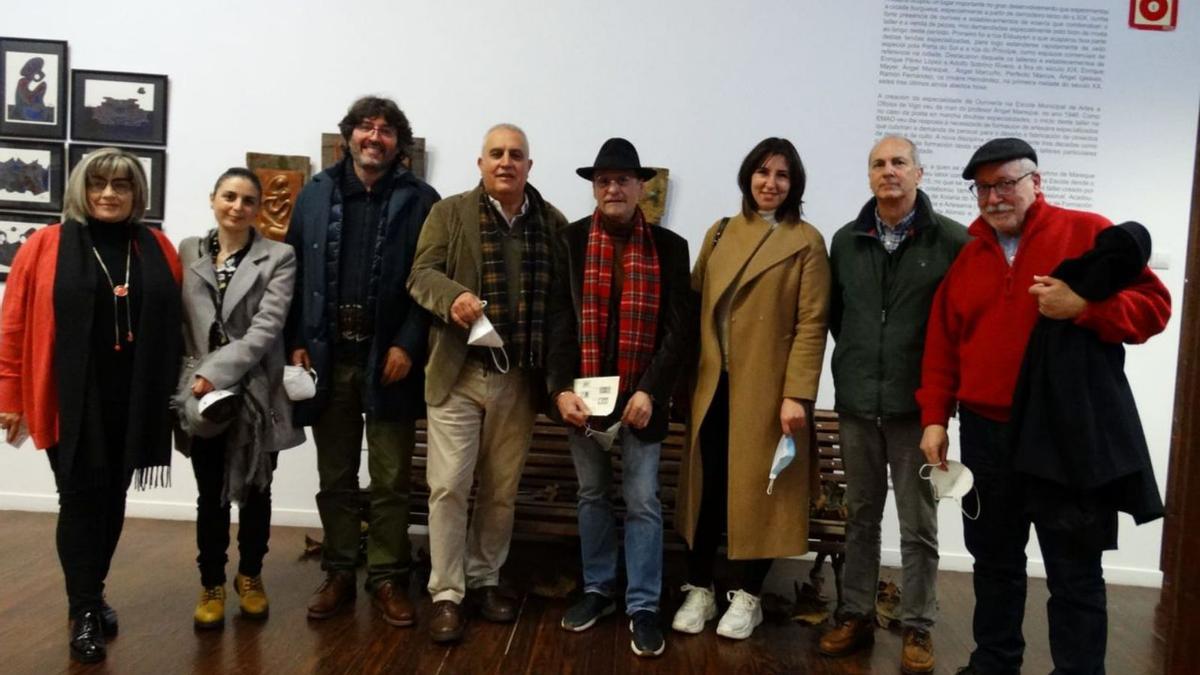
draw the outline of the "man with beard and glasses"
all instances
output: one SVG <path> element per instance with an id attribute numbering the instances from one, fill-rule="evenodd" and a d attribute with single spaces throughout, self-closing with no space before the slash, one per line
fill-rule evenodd
<path id="1" fill-rule="evenodd" d="M 1035 150 L 1020 138 L 999 138 L 985 143 L 972 156 L 962 174 L 977 198 L 980 214 L 967 231 L 974 238 L 963 247 L 934 297 L 927 330 L 918 398 L 923 428 L 921 447 L 927 463 L 946 468 L 948 418 L 959 408 L 961 460 L 973 474 L 979 512 L 977 520 L 964 516 L 964 540 L 974 559 L 974 651 L 962 673 L 1020 673 L 1024 648 L 1022 629 L 1026 598 L 1026 547 L 1031 523 L 1036 529 L 1047 575 L 1049 640 L 1056 673 L 1103 673 L 1107 631 L 1106 591 L 1101 564 L 1102 551 L 1117 546 L 1117 513 L 1074 524 L 1027 506 L 1027 479 L 1015 470 L 1012 414 L 1015 390 L 1027 345 L 1039 317 L 1069 322 L 1107 343 L 1140 343 L 1163 330 L 1170 315 L 1170 296 L 1160 281 L 1144 264 L 1132 283 L 1103 300 L 1087 301 L 1062 280 L 1048 275 L 1062 262 L 1091 250 L 1099 232 L 1112 224 L 1100 215 L 1052 206 L 1045 200 Z M 1063 494 L 1068 501 L 1074 498 L 1082 512 L 1082 497 Z"/>
<path id="2" fill-rule="evenodd" d="M 391 99 L 364 96 L 353 103 L 338 126 L 348 152 L 342 161 L 318 174 L 298 195 L 287 238 L 297 253 L 296 289 L 285 331 L 290 363 L 316 371 L 316 396 L 295 405 L 295 424 L 312 426 L 317 452 L 319 491 L 316 498 L 324 532 L 322 568 L 327 576 L 308 603 L 308 617 L 323 620 L 354 602 L 360 537 L 360 489 L 358 477 L 365 426 L 370 487 L 366 587 L 385 622 L 395 626 L 413 625 L 416 614 L 407 593 L 411 554 L 407 533 L 410 461 L 415 442 L 415 421 L 424 416 L 422 364 L 425 358 L 429 315 L 409 298 L 404 287 L 413 262 L 420 228 L 439 194 L 405 167 L 402 160 L 412 148 L 413 134 L 407 118 Z"/>
<path id="3" fill-rule="evenodd" d="M 425 396 L 428 407 L 428 443 L 429 525 L 431 572 L 428 586 L 434 605 L 429 627 L 434 642 L 453 642 L 461 639 L 466 622 L 460 605 L 469 589 L 483 617 L 493 622 L 511 622 L 516 618 L 517 602 L 499 589 L 499 573 L 509 551 L 518 482 L 530 444 L 534 417 L 546 398 L 543 373 L 547 301 L 551 272 L 550 248 L 554 235 L 566 219 L 526 181 L 532 165 L 526 134 L 513 124 L 498 124 L 487 131 L 479 159 L 480 185 L 436 204 L 423 227 L 408 285 L 412 297 L 432 314 Z M 479 481 L 468 529 L 468 499 L 475 476 Z M 474 325 L 485 339 L 468 341 Z"/>

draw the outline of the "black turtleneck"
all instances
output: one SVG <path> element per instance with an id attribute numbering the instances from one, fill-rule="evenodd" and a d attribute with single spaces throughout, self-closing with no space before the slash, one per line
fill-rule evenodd
<path id="1" fill-rule="evenodd" d="M 84 466 L 102 467 L 111 462 L 120 462 L 125 442 L 128 412 L 131 399 L 135 351 L 138 335 L 138 319 L 144 292 L 141 286 L 141 268 L 138 251 L 129 247 L 136 226 L 128 222 L 114 223 L 99 221 L 89 218 L 86 227 L 86 240 L 91 250 L 86 251 L 95 263 L 98 254 L 112 279 L 111 283 L 98 262 L 93 265 L 94 307 L 90 335 L 91 346 L 87 369 L 98 390 L 88 387 L 88 401 L 85 405 L 84 434 Z M 126 283 L 127 251 L 129 260 L 129 294 L 114 301 L 113 285 Z M 130 317 L 133 322 L 133 341 L 129 341 Z M 103 444 L 95 443 L 97 433 L 102 434 Z M 120 350 L 113 349 L 115 344 L 120 344 Z"/>

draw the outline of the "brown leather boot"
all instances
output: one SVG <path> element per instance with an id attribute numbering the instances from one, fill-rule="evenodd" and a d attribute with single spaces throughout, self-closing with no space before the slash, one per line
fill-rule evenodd
<path id="1" fill-rule="evenodd" d="M 935 664 L 931 635 L 928 631 L 910 627 L 904 630 L 902 654 L 901 659 L 901 671 L 907 675 L 929 673 L 934 670 Z"/>
<path id="2" fill-rule="evenodd" d="M 457 642 L 461 639 L 465 626 L 465 621 L 459 604 L 446 600 L 434 602 L 432 614 L 429 624 L 431 637 L 434 642 L 439 643 Z"/>
<path id="3" fill-rule="evenodd" d="M 818 649 L 821 654 L 835 657 L 849 655 L 873 644 L 874 638 L 874 621 L 867 617 L 852 617 L 845 620 L 822 635 L 820 639 Z"/>
<path id="4" fill-rule="evenodd" d="M 332 616 L 345 606 L 352 604 L 356 596 L 356 578 L 354 572 L 334 571 L 328 572 L 325 579 L 311 597 L 307 609 L 307 616 L 312 619 L 324 619 Z"/>
<path id="5" fill-rule="evenodd" d="M 385 622 L 390 625 L 399 627 L 412 626 L 415 622 L 415 613 L 413 605 L 404 591 L 393 582 L 389 580 L 378 584 L 372 593 L 372 604 L 380 613 Z"/>

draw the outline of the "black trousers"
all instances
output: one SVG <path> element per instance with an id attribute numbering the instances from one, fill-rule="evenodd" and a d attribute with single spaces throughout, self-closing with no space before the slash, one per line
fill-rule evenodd
<path id="1" fill-rule="evenodd" d="M 70 476 L 60 476 L 58 448 L 49 448 L 47 455 L 55 477 L 59 498 L 59 512 L 56 530 L 56 546 L 64 576 L 70 616 L 89 610 L 99 610 L 104 602 L 105 581 L 123 526 L 127 491 L 132 479 L 132 472 L 123 471 L 119 457 L 108 463 L 116 468 L 95 471 L 85 468 L 86 464 L 81 457 L 77 457 Z M 76 451 L 81 456 L 86 453 Z"/>
<path id="2" fill-rule="evenodd" d="M 722 373 L 712 402 L 707 411 L 699 432 L 700 447 L 703 470 L 701 503 L 693 547 L 688 553 L 688 577 L 691 585 L 703 588 L 713 585 L 714 569 L 720 544 L 727 527 L 727 503 L 729 448 L 729 398 L 728 373 Z M 741 589 L 756 596 L 761 594 L 763 584 L 770 570 L 773 559 L 728 561 L 731 589 Z"/>
<path id="3" fill-rule="evenodd" d="M 965 545 L 974 558 L 973 578 L 975 597 L 973 632 L 976 646 L 969 663 L 985 673 L 1020 673 L 1025 645 L 1022 633 L 1027 584 L 1025 551 L 1031 524 L 1036 528 L 1046 571 L 1050 598 L 1047 604 L 1050 649 L 1056 673 L 1103 673 L 1107 633 L 1106 590 L 1101 564 L 1103 543 L 1116 540 L 1116 513 L 1093 524 L 1089 533 L 1065 527 L 1044 517 L 1030 517 L 1023 505 L 1025 484 L 1013 468 L 1010 426 L 961 409 L 960 418 L 962 461 L 973 472 L 980 511 L 977 521 L 963 517 Z"/>
<path id="4" fill-rule="evenodd" d="M 222 502 L 225 466 L 226 433 L 210 439 L 193 438 L 191 460 L 198 487 L 196 533 L 198 552 L 197 560 L 203 587 L 224 585 L 226 581 L 225 566 L 228 561 L 227 552 L 230 541 L 231 504 Z M 257 576 L 261 574 L 262 562 L 268 550 L 271 514 L 271 494 L 269 486 L 261 490 L 249 486 L 244 501 L 239 506 L 239 521 L 238 544 L 239 555 L 238 572 L 246 576 Z M 277 464 L 277 453 L 269 453 L 272 471 Z"/>

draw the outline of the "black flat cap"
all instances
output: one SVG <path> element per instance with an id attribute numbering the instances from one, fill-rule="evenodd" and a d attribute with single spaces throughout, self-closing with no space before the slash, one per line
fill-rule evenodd
<path id="1" fill-rule="evenodd" d="M 591 181 L 595 172 L 602 170 L 628 170 L 633 172 L 639 179 L 644 181 L 652 178 L 658 173 L 655 169 L 641 166 L 638 154 L 632 143 L 623 138 L 610 138 L 604 143 L 599 151 L 593 166 L 577 168 L 576 173 L 582 178 Z"/>
<path id="2" fill-rule="evenodd" d="M 978 168 L 986 164 L 1022 158 L 1027 158 L 1037 163 L 1037 155 L 1033 148 L 1023 140 L 1016 138 L 997 138 L 987 142 L 977 149 L 963 170 L 962 177 L 966 180 L 972 180 Z"/>

